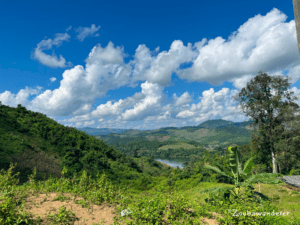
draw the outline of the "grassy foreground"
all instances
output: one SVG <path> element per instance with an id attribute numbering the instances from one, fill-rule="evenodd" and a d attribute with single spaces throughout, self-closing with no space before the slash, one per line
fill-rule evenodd
<path id="1" fill-rule="evenodd" d="M 205 202 L 206 194 L 202 194 L 200 190 L 216 186 L 225 186 L 230 184 L 198 182 L 197 176 L 187 179 L 177 181 L 171 186 L 167 185 L 167 176 L 155 177 L 154 182 L 148 186 L 148 191 L 139 191 L 124 185 L 115 186 L 103 173 L 96 181 L 87 176 L 85 170 L 81 176 L 75 176 L 71 179 L 64 178 L 64 171 L 61 178 L 51 178 L 43 182 L 34 180 L 36 171 L 29 177 L 29 182 L 19 186 L 17 178 L 11 175 L 13 166 L 7 171 L 2 170 L 0 176 L 0 224 L 76 224 L 80 225 L 109 224 L 300 224 L 300 195 L 299 190 L 292 190 L 285 184 L 270 185 L 272 184 L 260 184 L 260 191 L 272 199 L 271 204 L 262 204 L 262 207 L 248 203 L 238 205 L 237 209 L 241 212 L 248 210 L 262 211 L 289 212 L 288 216 L 267 216 L 263 217 L 237 216 L 232 215 L 233 208 L 221 203 L 216 207 Z M 129 213 L 125 216 L 121 216 L 126 208 Z"/>

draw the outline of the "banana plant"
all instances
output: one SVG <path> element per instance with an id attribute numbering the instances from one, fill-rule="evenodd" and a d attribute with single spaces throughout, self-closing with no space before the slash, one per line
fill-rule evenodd
<path id="1" fill-rule="evenodd" d="M 217 187 L 206 189 L 202 191 L 204 193 L 209 191 L 211 196 L 217 193 L 224 193 L 224 197 L 227 198 L 231 195 L 237 198 L 241 198 L 241 188 L 247 188 L 252 192 L 253 197 L 257 195 L 264 199 L 268 199 L 266 196 L 258 192 L 254 191 L 252 184 L 258 182 L 263 183 L 274 184 L 281 183 L 281 180 L 275 178 L 279 176 L 283 177 L 281 174 L 267 173 L 263 173 L 249 176 L 251 171 L 254 164 L 251 157 L 244 165 L 242 165 L 240 152 L 237 148 L 237 146 L 232 148 L 232 146 L 228 147 L 229 155 L 229 159 L 231 172 L 226 171 L 222 171 L 221 169 L 214 166 L 209 165 L 205 165 L 204 167 L 213 171 L 221 175 L 229 178 L 234 180 L 234 187 Z"/>

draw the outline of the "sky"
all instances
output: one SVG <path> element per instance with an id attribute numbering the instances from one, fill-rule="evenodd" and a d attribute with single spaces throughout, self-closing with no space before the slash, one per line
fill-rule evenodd
<path id="1" fill-rule="evenodd" d="M 259 0 L 243 1 L 237 0 L 191 1 L 162 1 L 89 1 L 12 1 L 0 2 L 0 25 L 2 32 L 0 36 L 0 102 L 13 108 L 20 104 L 29 110 L 42 113 L 65 126 L 80 128 L 84 127 L 152 130 L 167 127 L 195 126 L 208 120 L 220 119 L 237 122 L 250 120 L 233 98 L 253 78 L 261 71 L 271 76 L 277 75 L 290 76 L 291 89 L 297 97 L 300 93 L 300 65 L 292 0 Z M 300 105 L 300 100 L 294 101 Z"/>

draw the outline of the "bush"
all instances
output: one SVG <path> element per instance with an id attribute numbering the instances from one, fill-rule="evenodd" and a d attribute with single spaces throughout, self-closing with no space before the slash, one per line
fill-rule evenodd
<path id="1" fill-rule="evenodd" d="M 289 174 L 289 175 L 293 176 L 291 175 L 300 175 L 299 170 L 292 169 Z"/>

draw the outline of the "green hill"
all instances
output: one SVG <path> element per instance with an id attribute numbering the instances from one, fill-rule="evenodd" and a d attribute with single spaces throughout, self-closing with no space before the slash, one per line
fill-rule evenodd
<path id="1" fill-rule="evenodd" d="M 115 148 L 92 136 L 71 127 L 66 127 L 40 113 L 30 111 L 20 105 L 16 108 L 14 108 L 3 105 L 0 108 L 0 169 L 8 170 L 10 163 L 17 163 L 14 173 L 20 172 L 20 185 L 28 180 L 27 176 L 32 173 L 35 166 L 37 168 L 37 180 L 44 180 L 50 177 L 61 177 L 61 172 L 64 166 L 69 170 L 65 177 L 70 177 L 76 174 L 80 174 L 84 168 L 89 174 L 95 177 L 98 172 L 101 174 L 105 172 L 112 180 L 120 182 L 127 179 L 139 178 L 141 176 L 157 174 L 166 173 L 172 169 L 164 165 L 149 158 L 133 158 L 119 152 Z"/>
<path id="2" fill-rule="evenodd" d="M 178 157 L 187 157 L 194 154 L 201 155 L 204 149 L 213 149 L 213 150 L 226 148 L 231 145 L 242 145 L 250 143 L 253 128 L 249 126 L 254 121 L 249 121 L 236 123 L 220 119 L 218 120 L 209 120 L 202 123 L 197 126 L 189 126 L 177 128 L 173 127 L 167 127 L 154 130 L 150 130 L 142 131 L 130 129 L 120 133 L 112 133 L 104 135 L 95 135 L 95 137 L 102 140 L 109 145 L 113 145 L 118 150 L 123 153 L 130 155 L 135 148 L 140 156 L 148 156 L 152 155 L 156 157 L 162 157 L 171 155 Z M 192 145 L 196 148 L 187 147 L 186 149 L 184 146 Z M 181 143 L 185 143 L 189 145 L 181 145 L 182 147 L 178 147 Z M 169 153 L 161 150 L 169 149 Z"/>

